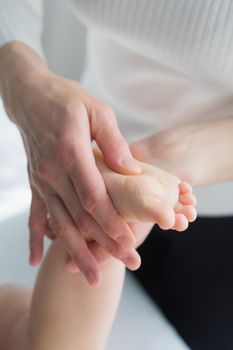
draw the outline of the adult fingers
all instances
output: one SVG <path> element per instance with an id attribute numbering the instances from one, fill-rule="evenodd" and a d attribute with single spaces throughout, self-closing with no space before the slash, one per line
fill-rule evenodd
<path id="1" fill-rule="evenodd" d="M 72 130 L 68 129 L 61 135 L 56 140 L 51 149 L 50 156 L 46 155 L 42 156 L 40 154 L 35 157 L 35 172 L 42 181 L 54 187 L 55 180 L 54 176 L 56 172 L 57 165 L 59 165 L 61 170 L 72 180 L 83 209 L 89 213 L 96 221 L 107 235 L 116 240 L 126 249 L 133 249 L 135 242 L 134 237 L 127 224 L 117 212 L 108 194 L 102 177 L 95 163 L 95 159 L 93 153 L 91 141 L 90 127 L 92 131 L 92 126 L 85 114 L 86 110 L 80 109 L 77 112 L 79 116 L 79 121 L 78 126 L 73 125 Z M 59 163 L 58 164 L 51 158 L 51 154 Z M 69 120 L 75 120 L 75 117 Z"/>
<path id="2" fill-rule="evenodd" d="M 84 210 L 88 212 L 92 216 L 107 235 L 118 242 L 124 249 L 132 249 L 135 244 L 135 239 L 125 220 L 118 214 L 109 196 L 106 191 L 102 176 L 96 166 L 91 145 L 87 139 L 79 140 L 76 144 L 76 148 L 72 158 L 72 162 L 66 170 L 72 181 Z"/>
<path id="3" fill-rule="evenodd" d="M 133 249 L 129 251 L 126 251 L 122 249 L 120 249 L 115 241 L 108 237 L 106 240 L 106 236 L 103 232 L 93 225 L 91 228 L 93 231 L 87 229 L 86 232 L 93 238 L 96 243 L 113 257 L 114 257 L 119 260 L 129 269 L 133 271 L 139 268 L 141 263 L 141 260 L 139 255 L 136 250 Z"/>
<path id="4" fill-rule="evenodd" d="M 88 282 L 93 285 L 99 284 L 101 280 L 101 273 L 96 261 L 91 253 L 88 248 L 86 243 L 79 230 L 75 225 L 63 204 L 59 197 L 55 194 L 51 193 L 44 193 L 45 198 L 47 206 L 50 216 L 50 224 L 54 233 L 63 243 L 70 257 L 73 259 L 80 270 L 85 276 Z"/>
<path id="5" fill-rule="evenodd" d="M 72 217 L 74 222 L 80 230 L 83 237 L 87 240 L 91 239 L 96 241 L 96 242 L 113 256 L 118 259 L 122 261 L 129 269 L 133 270 L 139 266 L 140 262 L 140 258 L 137 252 L 134 249 L 130 252 L 125 251 L 116 241 L 111 238 L 106 234 L 92 217 L 85 211 L 83 209 L 72 183 L 68 178 L 64 177 L 57 181 L 55 190 L 63 201 Z"/>
<path id="6" fill-rule="evenodd" d="M 96 242 L 88 242 L 88 247 L 91 252 L 100 266 L 101 266 L 109 261 L 112 257 L 107 251 Z M 66 266 L 68 271 L 72 273 L 76 273 L 80 271 L 79 269 L 73 260 L 68 256 L 67 259 Z"/>
<path id="7" fill-rule="evenodd" d="M 91 241 L 93 242 L 88 242 L 88 247 L 91 252 L 100 266 L 107 263 L 109 260 L 113 258 L 113 256 L 109 254 L 110 253 L 106 250 L 95 241 Z M 66 265 L 69 272 L 74 273 L 81 271 L 79 269 L 73 260 L 69 257 L 68 256 Z M 141 264 L 141 259 L 139 255 L 139 262 L 138 264 L 131 267 L 130 270 L 134 271 L 135 270 L 139 268 Z"/>
<path id="8" fill-rule="evenodd" d="M 92 118 L 92 128 L 91 130 L 92 136 L 96 141 L 103 154 L 105 160 L 109 167 L 118 172 L 124 174 L 140 174 L 142 170 L 138 162 L 134 159 L 132 155 L 128 144 L 122 135 L 119 129 L 116 119 L 115 115 L 112 109 L 106 105 L 100 104 L 96 110 L 95 117 L 96 118 Z"/>

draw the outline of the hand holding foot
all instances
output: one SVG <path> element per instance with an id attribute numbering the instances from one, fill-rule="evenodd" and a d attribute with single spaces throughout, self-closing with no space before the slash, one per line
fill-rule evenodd
<path id="1" fill-rule="evenodd" d="M 134 176 L 122 175 L 111 170 L 105 163 L 101 153 L 97 148 L 94 152 L 96 163 L 104 180 L 108 193 L 119 213 L 128 223 L 135 236 L 137 242 L 136 244 L 137 248 L 143 242 L 149 233 L 154 223 L 156 223 L 163 229 L 173 229 L 179 231 L 183 231 L 188 227 L 188 223 L 196 220 L 196 212 L 195 208 L 196 200 L 192 193 L 192 188 L 188 183 L 182 182 L 176 177 L 154 166 L 139 161 L 143 174 Z M 95 241 L 86 235 L 86 239 L 88 243 L 88 247 L 98 263 L 102 264 L 108 261 L 111 256 L 108 251 L 112 251 L 112 256 L 118 258 L 115 242 L 109 238 L 107 251 Z M 126 257 L 127 265 L 136 270 L 139 266 L 132 261 L 132 257 Z M 77 272 L 77 268 L 70 259 L 68 265 L 70 271 Z"/>
<path id="2" fill-rule="evenodd" d="M 139 221 L 144 222 L 149 222 L 158 224 L 161 229 L 174 229 L 178 231 L 183 231 L 188 228 L 188 223 L 196 220 L 196 209 L 195 211 L 196 200 L 192 192 L 191 186 L 185 182 L 180 181 L 177 177 L 166 172 L 154 166 L 139 161 L 142 171 L 142 175 L 123 175 L 114 172 L 106 166 L 100 152 L 95 150 L 95 157 L 97 165 L 103 177 L 110 196 L 114 204 L 121 216 L 129 222 Z"/>

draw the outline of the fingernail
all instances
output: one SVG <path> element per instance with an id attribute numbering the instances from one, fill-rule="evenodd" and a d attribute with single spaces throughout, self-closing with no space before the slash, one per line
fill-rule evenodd
<path id="1" fill-rule="evenodd" d="M 88 270 L 85 274 L 87 279 L 89 283 L 93 285 L 97 283 L 97 280 L 95 272 L 92 270 Z"/>
<path id="2" fill-rule="evenodd" d="M 133 171 L 137 173 L 141 173 L 142 171 L 142 170 L 137 161 L 130 157 L 126 157 L 121 160 L 121 165 L 129 170 Z"/>
<path id="3" fill-rule="evenodd" d="M 123 258 L 122 261 L 123 261 L 125 265 L 129 266 L 134 265 L 135 261 L 135 259 L 131 256 L 127 256 Z"/>
<path id="4" fill-rule="evenodd" d="M 140 265 L 140 259 L 138 262 L 138 260 L 135 256 L 129 255 L 128 255 L 122 259 L 123 263 L 131 270 L 133 270 L 137 269 Z"/>

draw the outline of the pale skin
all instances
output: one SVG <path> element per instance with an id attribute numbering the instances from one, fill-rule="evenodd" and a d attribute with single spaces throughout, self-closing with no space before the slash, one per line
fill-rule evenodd
<path id="1" fill-rule="evenodd" d="M 0 348 L 7 350 L 12 350 L 16 348 L 20 350 L 54 350 L 79 350 L 94 350 L 104 349 L 109 331 L 115 316 L 119 302 L 124 279 L 124 265 L 115 258 L 109 257 L 106 263 L 101 265 L 101 270 L 103 278 L 101 285 L 95 288 L 91 287 L 81 273 L 69 274 L 65 267 L 67 259 L 66 252 L 60 240 L 56 239 L 52 244 L 39 272 L 33 295 L 28 290 L 12 285 L 3 286 L 0 290 L 0 313 L 6 316 L 0 319 Z M 121 216 L 132 224 L 140 221 L 148 228 L 156 222 L 165 229 L 172 227 L 177 230 L 185 230 L 189 222 L 194 221 L 196 217 L 195 200 L 191 186 L 176 177 L 148 164 L 140 162 L 142 175 L 124 175 L 116 173 L 107 167 L 99 150 L 94 151 L 96 163 L 102 175 L 111 198 Z M 136 235 L 137 247 L 146 237 L 141 229 L 140 234 Z M 88 242 L 91 238 L 86 231 L 85 238 Z"/>
<path id="2" fill-rule="evenodd" d="M 95 349 L 103 349 L 119 302 L 124 276 L 124 265 L 115 259 L 107 257 L 108 263 L 100 265 L 103 276 L 102 284 L 96 288 L 91 288 L 87 283 L 82 274 L 68 274 L 64 267 L 67 257 L 63 246 L 57 239 L 52 245 L 40 271 L 35 290 L 31 309 L 29 309 L 31 298 L 31 293 L 24 289 L 10 285 L 0 288 L 0 313 L 6 316 L 0 319 L 1 338 L 0 347 L 9 350 L 17 348 L 27 350 L 28 342 L 28 329 L 35 349 L 64 349 L 64 341 L 66 349 L 93 349 L 93 341 L 97 344 Z M 232 144 L 233 119 L 229 118 L 224 120 L 182 127 L 160 133 L 155 137 L 151 137 L 130 146 L 135 157 L 143 158 L 164 168 L 169 169 L 175 174 L 181 174 L 198 186 L 214 183 L 226 180 L 233 180 L 232 160 L 227 157 L 229 148 Z M 138 230 L 135 229 L 138 245 L 145 239 L 152 225 L 148 223 L 141 224 L 136 223 Z M 118 197 L 119 185 L 123 183 L 121 175 L 115 183 L 115 174 L 113 174 L 114 182 L 108 186 L 116 185 L 117 190 L 116 197 Z M 219 157 L 209 158 L 213 148 L 217 149 Z M 205 144 L 211 147 L 204 149 L 192 147 L 196 142 L 196 146 Z M 210 145 L 206 139 L 208 133 L 215 143 Z M 197 158 L 202 166 L 198 172 L 196 162 L 191 162 Z M 98 248 L 99 258 L 103 261 L 104 253 Z M 192 133 L 193 129 L 202 131 L 193 137 Z M 41 311 L 46 309 L 43 305 L 50 305 L 47 314 Z M 98 309 L 99 305 L 106 303 L 109 307 Z M 178 161 L 182 159 L 187 160 L 191 157 L 189 164 Z M 88 302 L 85 306 L 85 313 L 83 309 L 83 302 L 87 297 Z M 193 144 L 185 141 L 193 138 Z M 126 214 L 131 218 L 132 211 Z M 148 150 L 153 150 L 153 157 Z M 224 124 L 228 126 L 226 129 L 222 128 Z M 28 323 L 30 311 L 30 328 Z M 107 175 L 103 175 L 108 183 Z M 192 194 L 188 185 L 189 190 L 187 194 Z M 183 190 L 180 190 L 180 195 L 183 195 Z M 183 140 L 179 137 L 183 135 Z M 125 209 L 123 205 L 123 213 Z"/>
<path id="3" fill-rule="evenodd" d="M 186 126 L 163 132 L 131 145 L 131 152 L 136 158 L 158 166 L 197 186 L 217 182 L 231 180 L 233 179 L 233 170 L 232 157 L 229 157 L 229 151 L 232 147 L 232 127 L 233 129 L 232 117 L 219 121 L 188 126 Z M 38 262 L 42 254 L 42 231 L 47 229 L 45 217 L 47 212 L 36 187 L 32 184 L 33 194 L 32 209 L 34 205 L 34 212 L 41 215 L 37 220 L 37 234 L 32 234 L 33 239 L 31 245 L 33 251 L 36 252 L 34 262 Z M 109 259 L 109 255 L 103 247 L 104 246 L 95 245 L 90 242 L 88 247 L 95 257 L 96 261 L 101 262 L 107 257 L 109 264 L 101 265 L 101 271 L 106 265 L 110 266 L 110 262 L 115 259 Z M 129 226 L 136 237 L 145 238 L 151 228 L 151 224 L 130 223 Z M 65 240 L 70 240 L 66 232 L 66 234 Z M 85 274 L 83 266 L 81 264 L 81 269 Z M 24 309 L 28 310 L 27 302 Z M 43 77 L 44 72 L 42 68 L 41 73 Z M 67 261 L 64 255 L 63 262 Z M 9 318 L 12 314 L 9 310 Z M 90 319 L 94 316 L 90 313 Z M 6 291 L 5 296 L 7 297 L 8 293 Z M 2 83 L 1 91 L 4 86 Z M 214 151 L 215 157 L 212 157 Z M 37 78 L 41 77 L 40 73 Z M 31 216 L 35 217 L 35 214 Z M 82 288 L 82 285 L 78 287 Z M 86 334 L 89 334 L 87 330 Z"/>
<path id="4" fill-rule="evenodd" d="M 40 262 L 43 252 L 43 236 L 48 229 L 47 222 L 47 212 L 51 216 L 55 235 L 62 237 L 64 246 L 68 254 L 86 277 L 90 284 L 95 284 L 100 281 L 101 275 L 99 267 L 90 251 L 82 234 L 83 228 L 83 222 L 88 222 L 89 233 L 99 231 L 99 239 L 105 247 L 110 236 L 118 245 L 118 256 L 123 263 L 130 254 L 134 264 L 139 264 L 140 258 L 134 249 L 135 241 L 133 233 L 126 222 L 117 212 L 106 190 L 103 179 L 95 164 L 91 143 L 93 139 L 97 142 L 109 167 L 122 174 L 140 174 L 141 170 L 132 156 L 128 145 L 120 133 L 113 110 L 90 94 L 78 83 L 61 77 L 50 72 L 37 53 L 21 42 L 12 42 L 0 48 L 0 91 L 8 117 L 18 127 L 23 140 L 28 160 L 28 167 L 29 177 L 32 194 L 31 211 L 29 221 L 30 237 L 30 262 L 33 266 Z M 65 226 L 60 217 L 69 218 L 69 227 Z"/>
<path id="5" fill-rule="evenodd" d="M 29 309 L 31 295 L 29 291 L 15 286 L 5 286 L 1 288 L 0 297 L 0 309 L 5 318 L 0 318 L 1 340 L 0 347 L 7 350 L 16 349 L 27 349 L 28 343 L 28 312 L 30 312 L 30 334 L 35 335 L 29 339 L 36 342 L 35 349 L 57 349 L 66 342 L 66 349 L 93 349 L 93 340 L 97 345 L 96 349 L 103 349 L 119 302 L 124 276 L 124 265 L 117 260 L 109 257 L 108 253 L 96 246 L 96 256 L 102 262 L 105 257 L 108 263 L 101 265 L 103 280 L 102 284 L 96 288 L 91 288 L 87 283 L 82 274 L 68 274 L 64 267 L 67 257 L 63 246 L 57 240 L 53 244 L 44 262 L 38 278 L 31 309 Z M 192 184 L 199 186 L 226 180 L 233 180 L 233 174 L 232 159 L 227 156 L 232 144 L 233 119 L 228 119 L 190 126 L 186 126 L 162 132 L 157 135 L 131 145 L 131 149 L 135 157 L 160 166 L 176 174 L 182 174 L 183 178 L 190 179 Z M 152 225 L 148 223 L 135 223 L 138 229 L 134 231 L 139 245 L 145 239 Z M 96 308 L 104 302 L 109 303 L 109 308 L 102 308 L 96 313 Z M 213 148 L 218 150 L 218 156 L 210 158 Z M 40 312 L 49 304 L 49 315 Z M 88 303 L 83 313 L 83 301 L 87 297 Z M 209 145 L 208 134 L 215 143 Z M 193 129 L 202 131 L 193 136 Z M 123 178 L 119 177 L 118 190 Z M 205 148 L 197 147 L 204 144 L 209 146 Z M 201 165 L 200 170 L 196 163 L 197 159 Z M 49 283 L 49 292 L 44 290 Z M 78 327 L 67 327 L 68 324 L 72 326 L 78 324 Z M 81 322 L 87 318 L 89 322 Z M 55 324 L 59 331 L 55 332 Z M 62 326 L 63 333 L 59 332 Z M 91 330 L 88 325 L 90 320 Z M 189 142 L 192 137 L 193 143 Z M 105 176 L 105 181 L 109 180 Z"/>
<path id="6" fill-rule="evenodd" d="M 102 177 L 95 164 L 91 144 L 92 139 L 95 139 L 104 156 L 105 161 L 110 168 L 119 173 L 131 175 L 140 174 L 141 170 L 132 155 L 141 160 L 154 164 L 195 185 L 216 181 L 224 181 L 232 177 L 232 159 L 225 155 L 232 146 L 232 119 L 230 118 L 212 123 L 201 124 L 170 130 L 140 141 L 129 147 L 119 131 L 113 109 L 91 95 L 76 82 L 62 78 L 50 72 L 37 53 L 21 42 L 12 42 L 0 48 L 0 91 L 8 116 L 20 130 L 28 159 L 28 171 L 32 194 L 31 208 L 29 221 L 30 239 L 30 262 L 33 266 L 40 262 L 43 252 L 43 238 L 45 233 L 50 234 L 46 217 L 49 212 L 55 235 L 61 238 L 69 256 L 91 284 L 98 284 L 102 278 L 93 249 L 92 252 L 81 233 L 89 229 L 89 236 L 94 232 L 98 232 L 97 241 L 100 247 L 110 250 L 111 256 L 114 252 L 108 244 L 110 238 L 117 242 L 117 252 L 114 248 L 115 255 L 129 268 L 140 265 L 140 258 L 134 249 L 135 243 L 135 226 L 129 225 L 117 212 L 108 194 Z M 220 160 L 211 156 L 220 152 Z M 64 226 L 63 217 L 70 225 Z"/>
<path id="7" fill-rule="evenodd" d="M 66 345 L 66 349 L 70 345 L 72 350 L 73 343 L 75 349 L 93 349 L 92 339 L 96 339 L 99 349 L 103 349 L 118 305 L 124 276 L 124 267 L 119 261 L 104 254 L 104 250 L 96 249 L 97 260 L 103 261 L 104 256 L 109 262 L 100 266 L 103 276 L 103 281 L 101 285 L 94 289 L 89 286 L 81 274 L 68 274 L 64 268 L 67 258 L 63 246 L 56 239 L 57 243 L 53 244 L 40 273 L 35 291 L 36 298 L 32 305 L 30 323 L 30 332 L 39 319 L 41 327 L 41 334 L 37 328 L 35 333 L 42 335 L 34 340 L 39 342 L 38 349 L 45 349 L 48 343 L 51 350 L 55 341 L 54 348 L 59 349 L 59 344 L 63 344 L 64 338 L 70 339 Z M 198 186 L 233 179 L 232 160 L 227 157 L 228 151 L 232 144 L 233 119 L 229 119 L 191 126 L 186 126 L 162 132 L 157 135 L 131 145 L 132 153 L 139 159 L 144 159 L 152 164 L 154 163 L 165 169 L 169 169 L 174 174 L 181 174 L 184 179 L 191 179 L 192 183 Z M 1 340 L 4 344 L 6 350 L 15 348 L 17 343 L 17 349 L 26 349 L 28 322 L 27 318 L 31 296 L 30 292 L 13 286 L 6 286 L 1 289 L 1 313 L 6 315 L 1 324 Z M 56 332 L 56 337 L 47 338 L 51 334 L 51 322 L 47 326 L 45 321 L 50 319 L 46 314 L 41 315 L 41 310 L 44 310 L 43 303 L 51 305 L 51 313 L 57 321 L 59 331 L 62 324 L 78 324 L 80 328 L 64 327 L 63 339 L 57 338 L 61 333 Z M 136 222 L 130 225 L 136 224 L 138 229 L 135 233 L 139 245 L 145 239 L 152 225 L 148 223 L 141 224 Z M 101 309 L 98 314 L 95 309 L 108 297 L 110 308 Z M 85 315 L 82 314 L 83 296 L 88 297 L 89 306 L 85 311 Z M 213 148 L 217 149 L 219 157 L 209 158 Z M 85 319 L 91 320 L 91 332 L 96 331 L 91 338 L 88 322 L 80 322 Z M 118 176 L 116 197 L 118 197 L 119 185 L 122 181 L 122 177 Z M 216 143 L 210 145 L 206 139 L 209 135 Z M 202 166 L 198 169 L 196 162 L 191 162 L 197 158 Z M 196 146 L 206 144 L 206 149 L 194 147 L 196 142 Z M 193 137 L 193 129 L 202 131 Z M 43 290 L 48 283 L 50 292 L 48 293 Z M 2 336 L 14 332 L 14 336 L 6 337 Z M 58 290 L 65 298 L 57 297 Z M 193 143 L 188 142 L 191 136 Z M 103 175 L 108 183 L 107 175 Z M 183 195 L 183 190 L 180 190 L 180 195 Z M 116 289 L 116 294 L 110 294 Z M 75 319 L 70 319 L 75 313 Z M 60 301 L 67 301 L 64 305 Z M 178 180 L 172 180 L 173 184 Z M 226 129 L 222 128 L 225 123 Z M 127 214 L 130 218 L 132 213 Z M 76 291 L 81 290 L 79 295 Z M 186 164 L 190 156 L 190 161 Z M 12 327 L 8 324 L 16 325 Z M 186 161 L 181 162 L 182 158 Z M 154 173 L 158 174 L 156 169 Z"/>
<path id="8" fill-rule="evenodd" d="M 79 349 L 93 349 L 93 340 L 95 344 L 95 350 L 104 349 L 107 337 L 118 306 L 124 278 L 124 265 L 114 258 L 109 258 L 109 254 L 98 246 L 93 247 L 93 252 L 96 248 L 96 258 L 103 262 L 105 258 L 109 262 L 101 265 L 103 280 L 101 285 L 95 288 L 89 286 L 81 273 L 75 274 L 69 274 L 64 267 L 68 258 L 63 246 L 57 239 L 52 245 L 39 274 L 31 308 L 30 303 L 32 297 L 30 291 L 14 286 L 5 286 L 0 289 L 0 313 L 6 316 L 0 319 L 0 347 L 6 350 L 17 349 L 27 350 L 29 338 L 29 334 L 35 350 L 64 349 L 64 341 L 66 350 Z M 228 151 L 232 146 L 233 119 L 228 119 L 190 126 L 186 126 L 162 132 L 157 135 L 131 145 L 131 149 L 135 157 L 160 166 L 186 179 L 190 179 L 192 184 L 199 186 L 227 180 L 233 180 L 233 172 L 232 159 L 228 157 Z M 152 225 L 148 223 L 136 223 L 137 230 L 134 231 L 139 245 L 145 239 Z M 213 148 L 219 150 L 216 157 L 210 157 Z M 211 145 L 208 141 L 208 134 L 216 142 Z M 40 311 L 47 309 L 42 305 L 49 305 L 48 314 Z M 99 305 L 106 303 L 109 307 L 98 309 Z M 119 177 L 119 182 L 117 186 L 117 192 L 123 179 Z M 202 131 L 193 136 L 193 129 Z M 83 300 L 88 300 L 83 312 Z M 203 143 L 209 146 L 202 149 Z M 198 160 L 202 166 L 198 169 Z M 29 314 L 30 316 L 30 329 L 29 326 Z M 189 142 L 192 137 L 193 143 Z M 109 180 L 105 176 L 105 181 Z M 131 211 L 128 215 L 132 215 Z"/>

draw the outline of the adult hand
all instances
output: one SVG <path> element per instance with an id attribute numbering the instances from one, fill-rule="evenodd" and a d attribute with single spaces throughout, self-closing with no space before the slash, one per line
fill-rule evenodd
<path id="1" fill-rule="evenodd" d="M 134 234 L 136 240 L 136 244 L 135 247 L 138 248 L 146 239 L 150 233 L 154 225 L 153 223 L 142 223 L 144 222 L 136 221 L 138 222 L 129 223 L 130 228 Z M 88 242 L 88 247 L 91 252 L 95 258 L 99 265 L 103 265 L 109 262 L 109 260 L 113 258 L 112 257 L 107 250 L 106 250 L 96 242 Z M 78 272 L 79 270 L 72 260 L 68 258 L 67 262 L 67 266 L 69 271 L 73 273 Z"/>
<path id="2" fill-rule="evenodd" d="M 140 261 L 134 250 L 135 238 L 127 223 L 119 216 L 108 195 L 102 178 L 96 166 L 92 150 L 92 140 L 96 141 L 104 156 L 106 163 L 115 171 L 127 174 L 136 174 L 141 172 L 133 158 L 126 142 L 119 131 L 114 113 L 111 108 L 90 95 L 84 88 L 77 83 L 66 79 L 49 72 L 35 52 L 22 43 L 12 43 L 0 49 L 0 88 L 6 110 L 9 117 L 18 127 L 22 135 L 28 159 L 29 175 L 32 193 L 31 213 L 29 223 L 30 232 L 31 264 L 37 264 L 41 259 L 43 248 L 42 241 L 47 225 L 47 211 L 49 215 L 53 233 L 63 241 L 69 255 L 84 274 L 89 282 L 93 284 L 98 283 L 100 279 L 100 272 L 97 262 L 89 250 L 83 234 L 85 232 L 112 255 L 127 263 L 130 255 L 136 261 Z"/>
<path id="3" fill-rule="evenodd" d="M 229 181 L 233 181 L 233 158 L 230 154 L 233 146 L 233 118 L 229 117 L 203 122 L 199 122 L 171 128 L 160 132 L 138 141 L 130 145 L 131 151 L 135 158 L 159 167 L 164 170 L 191 184 L 194 187 L 204 186 L 221 182 Z"/>

